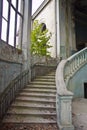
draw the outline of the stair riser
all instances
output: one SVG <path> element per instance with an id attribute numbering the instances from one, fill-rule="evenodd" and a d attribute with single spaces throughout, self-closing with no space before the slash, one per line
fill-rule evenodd
<path id="1" fill-rule="evenodd" d="M 52 79 L 47 80 L 49 79 L 36 79 L 33 81 L 40 82 L 49 82 L 47 83 L 51 82 L 55 83 L 55 78 L 54 80 Z"/>
<path id="2" fill-rule="evenodd" d="M 25 106 L 19 105 L 21 106 L 13 105 L 12 104 L 11 108 L 15 109 L 14 108 L 19 109 L 23 109 L 27 110 L 25 109 L 34 110 L 51 110 L 55 111 L 56 109 L 56 107 L 44 107 L 46 106 L 42 107 L 37 107 L 29 106 L 31 107 L 27 106 Z"/>
<path id="3" fill-rule="evenodd" d="M 41 93 L 34 93 L 28 92 L 30 93 L 24 92 L 20 92 L 22 93 L 18 94 L 18 96 L 21 95 L 32 96 L 39 97 L 37 96 L 44 97 L 56 97 L 56 95 L 55 94 L 51 94 Z"/>
<path id="4" fill-rule="evenodd" d="M 44 100 L 35 99 L 37 100 L 31 99 L 24 99 L 18 98 L 15 100 L 19 100 L 31 102 L 49 102 L 47 103 L 53 102 L 51 103 L 56 102 L 53 98 L 52 100 L 47 99 L 49 100 L 42 99 Z"/>
<path id="5" fill-rule="evenodd" d="M 56 91 L 52 92 L 54 91 L 42 91 L 30 90 L 23 90 L 23 92 L 27 92 L 28 94 L 28 92 L 35 93 L 33 92 L 37 93 L 35 92 L 39 93 L 43 93 L 54 94 L 56 95 Z"/>
<path id="6" fill-rule="evenodd" d="M 36 103 L 40 103 L 47 104 L 45 103 L 49 104 L 48 103 L 50 104 L 51 103 L 55 105 L 56 102 L 50 101 L 40 101 L 28 100 L 24 100 L 16 99 L 16 101 L 23 102 L 31 102 Z"/>
<path id="7" fill-rule="evenodd" d="M 44 76 L 36 77 L 35 80 L 38 79 L 42 79 L 42 80 L 46 79 L 47 80 L 52 80 L 50 79 L 55 80 L 55 76 L 50 76 L 52 75 L 48 76 Z"/>
<path id="8" fill-rule="evenodd" d="M 56 87 L 52 86 L 53 87 L 49 86 L 43 86 L 35 85 L 37 86 L 30 85 L 32 86 L 27 86 L 27 88 L 40 89 L 51 89 L 56 90 Z"/>
<path id="9" fill-rule="evenodd" d="M 15 113 L 8 113 L 6 114 L 10 116 L 10 114 L 14 116 L 25 117 L 43 117 L 41 118 L 49 117 L 49 118 L 53 117 L 54 119 L 54 115 L 56 119 L 56 113 L 48 114 L 47 113 L 45 114 L 41 113 L 43 114 L 36 113 L 38 114 L 31 114 L 33 113 L 29 114 L 28 113 L 24 114 L 21 114 L 17 113 L 19 114 Z"/>
<path id="10" fill-rule="evenodd" d="M 39 102 L 41 103 L 37 102 L 36 103 L 34 102 L 27 102 L 17 101 L 13 104 L 11 105 L 14 105 L 19 106 L 17 105 L 22 106 L 26 106 L 24 107 L 29 106 L 27 107 L 33 106 L 34 108 L 41 107 L 52 107 L 50 108 L 55 107 L 56 103 L 51 103 L 47 104 L 49 103 L 45 103 Z"/>
<path id="11" fill-rule="evenodd" d="M 32 98 L 30 97 L 35 98 L 48 98 L 55 99 L 56 101 L 56 96 L 47 96 L 41 95 L 43 96 L 34 95 L 36 96 L 32 95 L 20 94 L 17 96 L 28 97 Z"/>

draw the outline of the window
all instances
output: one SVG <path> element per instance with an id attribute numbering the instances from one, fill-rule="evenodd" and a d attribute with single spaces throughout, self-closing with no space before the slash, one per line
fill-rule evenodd
<path id="1" fill-rule="evenodd" d="M 2 40 L 6 42 L 6 43 L 11 45 L 17 48 L 21 48 L 22 37 L 22 33 L 23 19 L 23 12 L 24 0 L 1 0 L 0 3 L 0 40 Z"/>
<path id="2" fill-rule="evenodd" d="M 42 28 L 41 29 L 42 32 L 46 30 L 46 24 L 45 23 L 41 23 Z"/>

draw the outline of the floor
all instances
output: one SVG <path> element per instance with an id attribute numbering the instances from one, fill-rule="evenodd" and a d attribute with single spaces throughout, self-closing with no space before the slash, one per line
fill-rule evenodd
<path id="1" fill-rule="evenodd" d="M 73 102 L 72 106 L 73 116 L 73 123 L 75 127 L 75 130 L 87 130 L 87 99 L 80 98 L 78 99 L 74 99 Z"/>
<path id="2" fill-rule="evenodd" d="M 9 123 L 11 124 L 4 124 L 0 125 L 0 130 L 58 130 L 58 128 L 56 124 L 48 124 L 50 125 L 46 124 L 13 124 Z"/>

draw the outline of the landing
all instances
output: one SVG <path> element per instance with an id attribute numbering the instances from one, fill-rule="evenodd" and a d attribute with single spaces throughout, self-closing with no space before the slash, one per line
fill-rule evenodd
<path id="1" fill-rule="evenodd" d="M 75 130 L 87 130 L 87 99 L 79 98 L 80 99 L 75 99 L 74 98 L 72 107 L 73 111 L 73 123 L 75 127 Z"/>

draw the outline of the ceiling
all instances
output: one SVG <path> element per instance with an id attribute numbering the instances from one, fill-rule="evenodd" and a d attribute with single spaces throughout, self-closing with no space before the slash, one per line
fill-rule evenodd
<path id="1" fill-rule="evenodd" d="M 87 0 L 74 0 L 74 2 L 75 10 L 77 10 L 85 14 L 87 14 Z M 72 1 L 73 1 L 73 0 L 72 0 Z"/>

